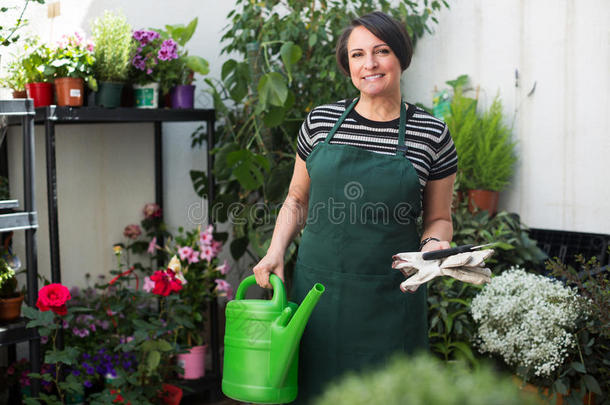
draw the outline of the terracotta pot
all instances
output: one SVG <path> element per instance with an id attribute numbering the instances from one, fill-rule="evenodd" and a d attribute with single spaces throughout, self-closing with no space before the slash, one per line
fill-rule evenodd
<path id="1" fill-rule="evenodd" d="M 77 78 L 66 77 L 54 79 L 58 107 L 59 106 L 82 106 L 84 99 L 84 82 L 82 78 Z"/>
<path id="2" fill-rule="evenodd" d="M 42 82 L 38 83 L 26 83 L 26 89 L 28 98 L 33 99 L 34 103 L 34 107 L 42 107 L 51 105 L 53 102 L 53 87 L 51 83 Z"/>
<path id="3" fill-rule="evenodd" d="M 16 90 L 15 89 L 12 93 L 12 95 L 14 99 L 18 99 L 27 98 L 27 91 L 25 90 L 20 91 Z"/>
<path id="4" fill-rule="evenodd" d="M 195 346 L 190 349 L 188 353 L 178 354 L 177 359 L 178 364 L 184 369 L 184 375 L 179 375 L 180 378 L 187 379 L 199 379 L 205 375 L 205 356 L 207 348 L 206 344 L 201 346 Z"/>
<path id="5" fill-rule="evenodd" d="M 499 193 L 498 191 L 482 190 L 468 190 L 468 196 L 469 208 L 470 212 L 474 212 L 477 209 L 487 211 L 492 217 L 497 211 Z"/>
<path id="6" fill-rule="evenodd" d="M 587 392 L 583 397 L 582 400 L 582 404 L 587 405 L 595 405 L 596 403 L 595 398 L 595 394 L 591 392 Z M 567 405 L 568 401 L 564 395 L 558 394 L 557 396 L 556 405 Z"/>
<path id="7" fill-rule="evenodd" d="M 21 306 L 24 299 L 24 295 L 20 295 L 20 296 L 12 298 L 0 298 L 0 321 L 7 322 L 12 321 L 20 317 L 21 311 Z"/>

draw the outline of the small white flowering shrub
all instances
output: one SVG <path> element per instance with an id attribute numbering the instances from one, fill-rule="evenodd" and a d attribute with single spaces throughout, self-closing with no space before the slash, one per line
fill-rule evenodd
<path id="1" fill-rule="evenodd" d="M 587 317 L 587 307 L 583 298 L 577 295 L 576 290 L 566 287 L 558 281 L 539 275 L 528 273 L 519 267 L 514 267 L 496 277 L 471 301 L 471 313 L 478 326 L 476 339 L 480 351 L 500 355 L 508 365 L 516 367 L 516 372 L 526 378 L 533 375 L 539 377 L 549 377 L 562 363 L 576 343 L 574 333 L 579 323 Z"/>

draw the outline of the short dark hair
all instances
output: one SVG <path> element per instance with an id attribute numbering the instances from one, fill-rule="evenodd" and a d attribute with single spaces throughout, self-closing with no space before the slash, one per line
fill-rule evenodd
<path id="1" fill-rule="evenodd" d="M 413 46 L 410 38 L 404 25 L 392 17 L 382 12 L 376 11 L 352 20 L 349 26 L 345 28 L 340 36 L 336 46 L 336 58 L 339 68 L 346 76 L 350 76 L 347 45 L 349 37 L 354 28 L 360 26 L 364 27 L 377 37 L 384 41 L 391 49 L 399 60 L 402 71 L 406 70 L 410 64 L 413 52 Z"/>

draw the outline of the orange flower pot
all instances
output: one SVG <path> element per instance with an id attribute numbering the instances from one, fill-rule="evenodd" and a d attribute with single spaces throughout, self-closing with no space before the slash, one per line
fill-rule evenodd
<path id="1" fill-rule="evenodd" d="M 20 295 L 20 296 L 12 298 L 0 298 L 0 321 L 5 322 L 12 321 L 20 317 L 21 312 L 21 306 L 24 299 L 24 295 Z"/>
<path id="2" fill-rule="evenodd" d="M 82 106 L 84 99 L 84 82 L 82 78 L 77 78 L 66 77 L 54 79 L 58 107 L 59 106 Z"/>
<path id="3" fill-rule="evenodd" d="M 468 196 L 469 208 L 470 212 L 474 212 L 477 209 L 487 211 L 492 217 L 497 211 L 498 202 L 499 196 L 499 191 L 481 190 L 468 190 Z"/>
<path id="4" fill-rule="evenodd" d="M 16 90 L 15 89 L 12 93 L 13 99 L 20 99 L 27 98 L 27 91 L 25 90 L 20 91 Z"/>

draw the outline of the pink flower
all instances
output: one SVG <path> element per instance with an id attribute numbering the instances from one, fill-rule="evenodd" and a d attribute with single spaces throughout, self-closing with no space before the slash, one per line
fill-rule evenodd
<path id="1" fill-rule="evenodd" d="M 149 293 L 153 290 L 155 286 L 155 282 L 150 279 L 151 278 L 147 276 L 144 280 L 144 284 L 142 288 L 143 288 L 144 291 Z"/>
<path id="2" fill-rule="evenodd" d="M 218 241 L 212 241 L 211 245 L 211 249 L 214 251 L 214 256 L 216 256 L 222 249 L 222 242 Z"/>
<path id="3" fill-rule="evenodd" d="M 154 254 L 155 250 L 157 247 L 157 239 L 158 238 L 154 237 L 153 238 L 149 244 L 147 251 L 150 254 Z"/>
<path id="4" fill-rule="evenodd" d="M 219 272 L 223 275 L 226 275 L 230 269 L 230 267 L 228 264 L 227 260 L 224 260 L 224 263 L 216 268 L 216 270 L 221 271 Z"/>
<path id="5" fill-rule="evenodd" d="M 219 295 L 224 296 L 226 296 L 229 300 L 233 299 L 234 295 L 233 289 L 231 285 L 227 282 L 224 280 L 220 279 L 216 279 L 215 282 L 217 285 L 216 289 L 219 293 Z"/>
<path id="6" fill-rule="evenodd" d="M 193 250 L 191 247 L 187 246 L 183 247 L 181 247 L 178 249 L 178 253 L 182 261 L 186 260 L 193 254 Z"/>
<path id="7" fill-rule="evenodd" d="M 199 254 L 196 250 L 192 250 L 191 254 L 188 256 L 188 260 L 189 264 L 191 263 L 195 263 L 199 262 Z"/>
<path id="8" fill-rule="evenodd" d="M 214 257 L 216 256 L 216 252 L 213 250 L 211 246 L 204 246 L 203 245 L 201 254 L 200 258 L 205 260 L 209 262 L 211 262 Z"/>
<path id="9" fill-rule="evenodd" d="M 211 245 L 213 241 L 213 237 L 211 232 L 208 232 L 207 230 L 200 233 L 200 238 L 199 243 L 200 241 L 200 245 L 207 246 Z"/>
<path id="10" fill-rule="evenodd" d="M 125 227 L 123 234 L 125 237 L 133 240 L 137 239 L 141 234 L 142 233 L 141 229 L 138 225 L 134 224 L 130 224 Z"/>

